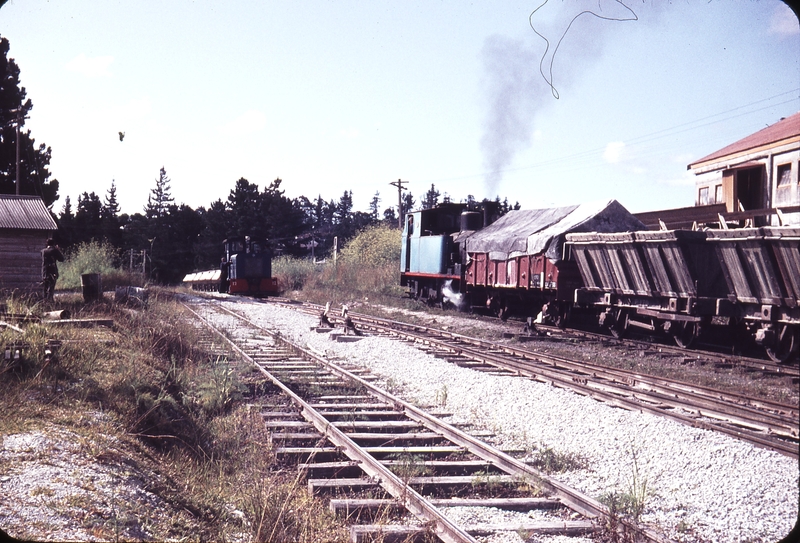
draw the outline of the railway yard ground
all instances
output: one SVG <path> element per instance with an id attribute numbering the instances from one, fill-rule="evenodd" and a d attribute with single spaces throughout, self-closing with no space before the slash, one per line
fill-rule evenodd
<path id="1" fill-rule="evenodd" d="M 276 474 L 269 451 L 270 436 L 250 411 L 246 399 L 251 372 L 227 379 L 234 367 L 212 362 L 212 370 L 180 366 L 179 357 L 201 357 L 198 345 L 173 344 L 168 339 L 177 315 L 190 319 L 189 311 L 111 307 L 94 308 L 103 318 L 114 318 L 114 328 L 73 328 L 68 334 L 42 324 L 38 335 L 63 338 L 52 364 L 31 364 L 26 373 L 5 372 L 0 457 L 0 527 L 11 536 L 41 540 L 299 540 L 312 541 L 347 540 L 345 531 L 322 505 L 290 501 L 286 494 L 270 495 L 265 481 L 288 480 L 288 494 L 297 494 L 293 471 Z M 357 341 L 339 342 L 315 329 L 319 317 L 279 303 L 220 295 L 182 296 L 188 306 L 203 313 L 225 307 L 333 362 L 367 370 L 379 386 L 415 406 L 439 412 L 445 419 L 544 472 L 547 476 L 604 503 L 638 506 L 637 522 L 667 540 L 686 542 L 775 542 L 787 535 L 797 521 L 800 478 L 797 459 L 706 428 L 691 426 L 649 413 L 619 408 L 554 385 L 497 371 L 480 371 L 451 362 L 424 346 L 368 331 Z M 522 323 L 506 323 L 439 311 L 412 311 L 363 303 L 349 303 L 351 311 L 391 318 L 539 352 L 664 377 L 796 406 L 799 401 L 797 376 L 714 362 L 700 353 L 601 339 L 581 338 L 543 329 L 523 341 L 518 336 Z M 573 537 L 533 534 L 512 527 L 532 512 L 513 515 L 485 509 L 480 515 L 470 508 L 449 508 L 453 522 L 507 524 L 510 530 L 476 539 L 484 541 L 588 542 L 610 537 L 602 534 Z M 258 531 L 253 519 L 270 504 L 299 512 L 284 533 Z M 124 401 L 101 390 L 104 386 L 132 389 Z M 235 381 L 245 396 L 217 392 Z M 82 363 L 69 362 L 76 345 L 81 345 Z M 94 317 L 92 310 L 71 306 L 77 316 Z M 215 319 L 231 333 L 235 327 L 219 316 Z M 42 355 L 30 347 L 26 356 Z"/>

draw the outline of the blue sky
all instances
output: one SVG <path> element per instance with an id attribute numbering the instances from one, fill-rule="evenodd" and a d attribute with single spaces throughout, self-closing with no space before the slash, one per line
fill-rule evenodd
<path id="1" fill-rule="evenodd" d="M 559 0 L 474 2 L 452 1 L 368 1 L 180 0 L 139 2 L 11 0 L 0 11 L 0 34 L 8 39 L 33 108 L 27 124 L 36 140 L 52 147 L 51 173 L 61 182 L 59 212 L 65 197 L 93 191 L 103 198 L 114 179 L 123 212 L 141 212 L 161 167 L 166 167 L 175 201 L 197 208 L 226 197 L 240 176 L 263 187 L 279 176 L 288 197 L 338 199 L 344 190 L 352 190 L 356 209 L 365 211 L 377 190 L 382 208 L 396 204 L 397 192 L 389 183 L 403 178 L 417 200 L 432 184 L 455 200 L 501 196 L 530 209 L 614 198 L 634 212 L 694 205 L 693 181 L 685 166 L 690 162 L 800 110 L 800 28 L 792 11 L 778 1 L 638 0 Z M 539 71 L 550 77 L 551 64 L 555 92 Z"/>

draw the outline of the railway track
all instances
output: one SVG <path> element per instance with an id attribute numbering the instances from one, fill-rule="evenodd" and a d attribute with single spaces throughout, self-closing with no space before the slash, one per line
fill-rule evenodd
<path id="1" fill-rule="evenodd" d="M 657 343 L 629 338 L 617 338 L 604 334 L 587 330 L 573 329 L 561 329 L 555 326 L 537 325 L 538 329 L 549 334 L 559 337 L 577 338 L 604 343 L 614 343 L 632 346 L 640 350 L 656 349 L 662 353 L 669 353 L 677 357 L 700 361 L 719 367 L 739 367 L 772 375 L 787 376 L 796 379 L 800 378 L 800 366 L 796 363 L 778 363 L 766 358 L 758 358 L 740 355 L 723 353 L 719 351 L 720 347 L 716 345 L 709 345 L 714 350 L 687 349 L 663 342 Z"/>
<path id="2" fill-rule="evenodd" d="M 649 336 L 643 331 L 632 331 L 621 336 L 616 336 L 584 324 L 573 327 L 561 328 L 555 325 L 535 324 L 536 331 L 553 337 L 586 341 L 610 345 L 622 345 L 642 351 L 656 350 L 661 353 L 683 359 L 710 365 L 719 368 L 741 368 L 773 376 L 786 376 L 800 381 L 800 364 L 797 360 L 785 362 L 776 362 L 764 356 L 749 356 L 738 352 L 739 347 L 725 346 L 705 340 L 699 340 L 692 344 L 691 348 L 678 346 L 662 336 L 653 335 Z M 526 321 L 512 316 L 504 320 L 498 317 L 482 316 L 481 318 L 497 324 L 515 327 L 519 330 L 525 330 Z M 519 335 L 525 335 L 524 331 Z"/>
<path id="3" fill-rule="evenodd" d="M 625 409 L 642 411 L 664 416 L 691 426 L 717 431 L 797 459 L 800 412 L 797 406 L 723 391 L 690 383 L 629 370 L 610 368 L 600 365 L 465 336 L 444 330 L 351 313 L 350 317 L 362 330 L 408 341 L 448 361 L 478 370 L 501 371 L 556 385 Z M 285 306 L 313 314 L 320 310 L 317 306 L 290 303 Z"/>
<path id="4" fill-rule="evenodd" d="M 330 509 L 347 517 L 351 525 L 351 541 L 365 541 L 380 537 L 387 541 L 434 535 L 442 541 L 473 542 L 475 537 L 501 531 L 578 536 L 597 532 L 609 517 L 609 511 L 599 502 L 546 476 L 539 471 L 450 424 L 372 385 L 371 376 L 362 369 L 334 363 L 314 352 L 294 344 L 241 315 L 214 304 L 206 303 L 188 307 L 206 331 L 204 340 L 210 353 L 225 348 L 263 376 L 282 396 L 257 405 L 266 426 L 270 429 L 275 453 L 288 462 L 294 462 L 313 493 L 330 495 Z M 509 524 L 462 524 L 451 521 L 452 507 L 484 508 L 493 507 L 529 512 Z M 623 521 L 618 527 L 639 540 L 664 541 L 658 534 Z"/>

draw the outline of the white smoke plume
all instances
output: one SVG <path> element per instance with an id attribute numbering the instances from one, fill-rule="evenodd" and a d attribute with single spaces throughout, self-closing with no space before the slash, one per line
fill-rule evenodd
<path id="1" fill-rule="evenodd" d="M 463 309 L 463 305 L 465 302 L 463 293 L 458 293 L 452 290 L 452 279 L 445 282 L 442 288 L 442 293 L 445 301 L 448 302 L 457 308 L 459 311 Z"/>

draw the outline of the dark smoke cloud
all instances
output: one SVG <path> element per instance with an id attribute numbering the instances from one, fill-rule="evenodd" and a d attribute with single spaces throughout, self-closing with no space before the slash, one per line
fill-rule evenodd
<path id="1" fill-rule="evenodd" d="M 547 95 L 541 91 L 549 88 L 535 68 L 538 64 L 539 58 L 531 48 L 525 46 L 521 40 L 513 40 L 500 36 L 491 36 L 484 43 L 482 54 L 486 72 L 485 84 L 489 110 L 481 143 L 485 166 L 487 170 L 485 182 L 486 198 L 495 196 L 503 171 L 510 165 L 516 153 L 530 145 L 537 102 Z"/>
<path id="2" fill-rule="evenodd" d="M 496 195 L 504 171 L 510 167 L 516 154 L 530 146 L 536 113 L 544 106 L 555 103 L 559 92 L 567 89 L 588 63 L 598 58 L 602 50 L 603 35 L 619 21 L 632 20 L 636 16 L 627 5 L 617 0 L 581 0 L 573 2 L 546 2 L 533 9 L 530 21 L 532 27 L 530 39 L 523 41 L 495 35 L 486 39 L 482 52 L 486 76 L 484 82 L 488 108 L 481 145 L 487 172 L 484 183 L 487 198 Z M 560 47 L 569 44 L 568 50 Z M 539 20 L 550 21 L 546 25 Z"/>

